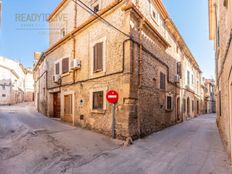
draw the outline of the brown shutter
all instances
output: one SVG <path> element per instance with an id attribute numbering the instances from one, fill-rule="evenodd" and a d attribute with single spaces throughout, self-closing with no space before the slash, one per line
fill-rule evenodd
<path id="1" fill-rule="evenodd" d="M 167 109 L 170 110 L 172 109 L 172 97 L 171 96 L 167 96 Z"/>
<path id="2" fill-rule="evenodd" d="M 93 51 L 94 57 L 94 61 L 93 59 L 94 62 L 94 66 L 93 64 L 94 68 L 93 69 L 95 73 L 97 70 L 97 44 L 95 44 L 94 47 Z"/>
<path id="3" fill-rule="evenodd" d="M 62 73 L 67 73 L 69 70 L 69 58 L 64 58 L 62 61 Z"/>
<path id="4" fill-rule="evenodd" d="M 94 72 L 102 71 L 103 69 L 103 42 L 99 43 L 97 43 L 94 47 L 93 51 L 94 53 Z"/>
<path id="5" fill-rule="evenodd" d="M 161 72 L 160 73 L 160 89 L 165 89 L 166 87 L 166 83 L 165 74 Z"/>
<path id="6" fill-rule="evenodd" d="M 56 73 L 57 75 L 60 74 L 59 63 L 58 63 L 55 65 L 56 69 Z"/>
<path id="7" fill-rule="evenodd" d="M 182 62 L 178 62 L 177 65 L 177 73 L 181 78 L 182 76 L 181 63 Z"/>
<path id="8" fill-rule="evenodd" d="M 101 42 L 102 43 L 98 43 L 98 49 L 97 47 L 98 52 L 97 50 L 98 56 L 97 55 L 98 58 L 98 62 L 97 60 L 98 65 L 97 66 L 99 71 L 103 70 L 103 43 Z"/>

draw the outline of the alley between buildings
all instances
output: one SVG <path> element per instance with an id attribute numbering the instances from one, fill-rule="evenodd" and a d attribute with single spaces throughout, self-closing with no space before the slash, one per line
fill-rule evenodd
<path id="1" fill-rule="evenodd" d="M 146 138 L 135 141 L 134 144 L 128 147 L 124 147 L 122 142 L 118 140 L 111 140 L 109 137 L 79 128 L 74 127 L 58 121 L 50 119 L 36 112 L 32 105 L 27 103 L 14 106 L 0 106 L 0 174 L 55 174 L 53 173 L 79 174 L 151 174 L 231 174 L 232 170 L 227 160 L 227 156 L 222 145 L 215 121 L 216 117 L 214 114 L 204 115 L 174 126 L 153 134 Z"/>

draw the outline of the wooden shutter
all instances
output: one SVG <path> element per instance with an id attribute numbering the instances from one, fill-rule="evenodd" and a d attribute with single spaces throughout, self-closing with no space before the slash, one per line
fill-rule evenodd
<path id="1" fill-rule="evenodd" d="M 186 101 L 187 100 L 183 99 L 183 111 L 185 114 L 186 110 Z"/>
<path id="2" fill-rule="evenodd" d="M 172 110 L 172 97 L 171 96 L 167 96 L 167 108 L 168 110 Z"/>
<path id="3" fill-rule="evenodd" d="M 98 72 L 103 70 L 103 42 L 95 44 L 94 49 L 94 72 Z"/>
<path id="4" fill-rule="evenodd" d="M 182 76 L 181 63 L 182 62 L 178 62 L 177 65 L 177 73 L 181 78 Z"/>
<path id="5" fill-rule="evenodd" d="M 71 115 L 72 113 L 72 95 L 67 95 L 65 96 L 64 97 L 64 103 L 65 105 L 64 110 L 66 115 Z"/>
<path id="6" fill-rule="evenodd" d="M 160 89 L 165 89 L 166 87 L 166 83 L 165 85 L 166 81 L 165 74 L 161 72 L 160 73 Z"/>
<path id="7" fill-rule="evenodd" d="M 57 69 L 55 71 L 58 76 L 60 74 L 59 63 L 56 63 L 55 68 Z"/>
<path id="8" fill-rule="evenodd" d="M 64 58 L 62 61 L 62 73 L 66 73 L 69 72 L 69 58 Z"/>
<path id="9" fill-rule="evenodd" d="M 192 99 L 192 112 L 194 112 L 195 108 L 194 101 Z"/>

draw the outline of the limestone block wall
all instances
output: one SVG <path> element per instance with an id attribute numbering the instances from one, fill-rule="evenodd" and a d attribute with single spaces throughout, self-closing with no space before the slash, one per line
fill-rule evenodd
<path id="1" fill-rule="evenodd" d="M 231 43 L 229 44 L 230 37 L 231 33 L 232 24 L 231 20 L 232 16 L 232 2 L 228 0 L 228 6 L 226 7 L 224 6 L 223 1 L 218 1 L 217 4 L 219 9 L 217 12 L 219 21 L 218 22 L 218 28 L 217 28 L 219 36 L 215 38 L 216 54 L 216 76 L 218 79 L 217 84 L 216 103 L 217 117 L 219 129 L 221 133 L 223 140 L 229 155 L 230 159 L 232 159 L 232 138 L 231 131 L 232 133 L 231 127 L 232 123 L 230 121 L 232 117 L 232 111 L 231 107 L 232 101 L 232 87 L 231 89 L 232 79 L 231 69 L 232 65 L 232 47 Z"/>

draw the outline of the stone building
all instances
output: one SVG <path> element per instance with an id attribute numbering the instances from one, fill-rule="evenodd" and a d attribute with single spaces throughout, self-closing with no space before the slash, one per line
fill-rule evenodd
<path id="1" fill-rule="evenodd" d="M 230 159 L 232 159 L 232 99 L 232 46 L 231 42 L 232 36 L 232 0 L 209 0 L 209 23 L 210 33 L 209 38 L 214 41 L 215 49 L 216 74 L 216 101 L 217 120 L 219 128 L 221 134 L 229 155 Z"/>
<path id="2" fill-rule="evenodd" d="M 204 107 L 205 105 L 205 113 L 214 113 L 216 112 L 216 108 L 215 93 L 215 81 L 212 79 L 204 79 L 205 83 L 204 88 L 205 86 L 204 91 L 205 103 Z"/>
<path id="3" fill-rule="evenodd" d="M 24 102 L 29 102 L 33 101 L 34 86 L 33 85 L 33 74 L 31 69 L 27 69 L 23 67 L 23 65 L 19 63 L 9 59 L 2 57 L 0 57 L 0 105 L 9 105 Z"/>
<path id="4" fill-rule="evenodd" d="M 85 0 L 75 3 L 70 0 L 63 0 L 49 17 L 50 37 L 50 47 L 38 58 L 34 67 L 34 71 L 37 109 L 51 117 L 56 117 L 75 125 L 90 129 L 109 135 L 111 134 L 112 112 L 112 107 L 106 100 L 106 92 L 111 89 L 118 91 L 119 95 L 119 100 L 116 107 L 116 123 L 115 127 L 117 138 L 125 139 L 129 137 L 136 138 L 147 135 L 166 127 L 196 116 L 200 113 L 200 105 L 203 100 L 201 93 L 201 70 L 160 0 L 152 0 L 148 1 L 140 0 Z"/>

